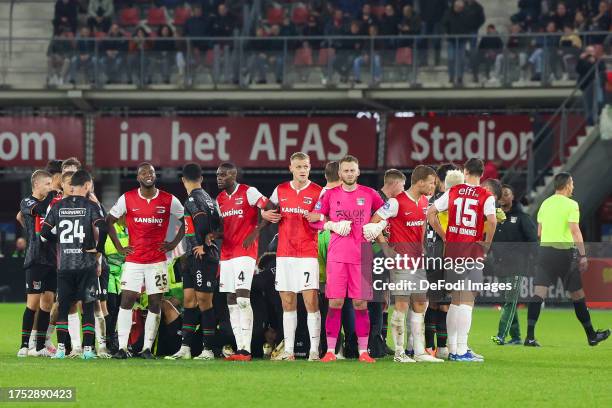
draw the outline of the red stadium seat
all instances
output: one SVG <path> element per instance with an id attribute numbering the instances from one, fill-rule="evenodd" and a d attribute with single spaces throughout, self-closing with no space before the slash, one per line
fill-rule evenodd
<path id="1" fill-rule="evenodd" d="M 396 50 L 395 61 L 396 65 L 411 65 L 412 63 L 412 48 L 408 47 L 401 47 Z"/>
<path id="2" fill-rule="evenodd" d="M 335 49 L 333 48 L 320 48 L 317 63 L 320 66 L 324 66 L 328 65 L 330 59 L 332 59 L 335 55 Z"/>
<path id="3" fill-rule="evenodd" d="M 175 9 L 174 14 L 174 24 L 177 25 L 181 26 L 185 24 L 186 20 L 191 17 L 191 9 L 187 7 L 181 6 L 179 6 Z"/>
<path id="4" fill-rule="evenodd" d="M 312 49 L 309 47 L 302 47 L 297 50 L 294 57 L 294 66 L 313 66 L 313 60 Z"/>
<path id="5" fill-rule="evenodd" d="M 156 26 L 163 25 L 167 23 L 165 11 L 165 7 L 151 7 L 147 13 L 147 23 L 152 26 Z"/>
<path id="6" fill-rule="evenodd" d="M 291 20 L 294 24 L 298 25 L 302 25 L 307 23 L 309 15 L 309 12 L 306 6 L 302 4 L 298 4 L 300 5 L 297 5 L 293 8 Z"/>
<path id="7" fill-rule="evenodd" d="M 130 7 L 124 8 L 120 11 L 119 17 L 119 21 L 121 26 L 135 26 L 139 24 L 140 20 L 140 16 L 139 9 L 135 7 Z"/>
<path id="8" fill-rule="evenodd" d="M 214 62 L 214 49 L 210 49 L 206 51 L 206 53 L 204 63 L 207 66 L 213 66 Z"/>
<path id="9" fill-rule="evenodd" d="M 106 37 L 106 33 L 102 31 L 96 31 L 94 36 L 95 36 L 96 39 L 102 39 Z"/>
<path id="10" fill-rule="evenodd" d="M 611 93 L 612 93 L 612 71 L 607 71 L 606 74 L 607 79 L 606 86 L 606 92 Z"/>
<path id="11" fill-rule="evenodd" d="M 266 13 L 266 18 L 268 22 L 268 24 L 272 25 L 277 24 L 282 24 L 284 17 L 284 9 L 281 7 L 269 7 Z"/>

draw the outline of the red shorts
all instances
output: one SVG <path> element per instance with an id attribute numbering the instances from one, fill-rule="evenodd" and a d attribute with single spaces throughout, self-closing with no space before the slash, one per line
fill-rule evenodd
<path id="1" fill-rule="evenodd" d="M 358 264 L 341 263 L 327 260 L 326 273 L 326 287 L 325 285 L 326 297 L 329 299 L 343 299 L 348 296 L 349 298 L 359 300 L 372 300 L 373 290 L 371 280 L 371 274 L 362 274 L 362 266 Z"/>

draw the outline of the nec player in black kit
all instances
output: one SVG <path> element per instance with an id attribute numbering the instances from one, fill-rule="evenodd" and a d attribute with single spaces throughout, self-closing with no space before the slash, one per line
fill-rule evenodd
<path id="1" fill-rule="evenodd" d="M 182 331 L 182 342 L 180 350 L 172 356 L 165 357 L 169 359 L 191 359 L 191 344 L 198 322 L 202 331 L 203 347 L 202 353 L 194 359 L 209 360 L 214 359 L 214 354 L 211 348 L 211 340 L 215 333 L 216 322 L 213 307 L 213 293 L 218 285 L 216 277 L 219 265 L 219 249 L 207 236 L 220 228 L 220 218 L 213 199 L 202 187 L 203 180 L 201 167 L 195 163 L 189 163 L 182 168 L 182 182 L 189 196 L 184 204 L 185 212 L 185 225 L 186 251 L 188 255 L 188 269 L 183 276 L 184 302 L 184 315 Z"/>
<path id="2" fill-rule="evenodd" d="M 28 343 L 33 326 L 36 312 L 40 311 L 37 323 L 37 334 L 36 345 L 37 355 L 48 356 L 48 352 L 45 348 L 46 335 L 57 282 L 55 267 L 55 259 L 50 245 L 42 242 L 39 237 L 42 220 L 44 218 L 47 207 L 54 196 L 52 192 L 52 175 L 44 170 L 37 170 L 31 175 L 32 193 L 20 202 L 20 213 L 27 236 L 28 243 L 24 265 L 26 280 L 27 303 L 23 316 L 21 338 L 21 344 L 17 357 L 26 357 L 28 353 Z"/>
<path id="3" fill-rule="evenodd" d="M 58 295 L 59 310 L 57 323 L 58 341 L 57 351 L 54 357 L 60 359 L 65 358 L 65 346 L 68 334 L 68 313 L 72 302 L 82 301 L 83 317 L 82 325 L 84 350 L 83 359 L 96 358 L 93 349 L 95 337 L 94 322 L 94 303 L 97 299 L 98 279 L 100 272 L 100 262 L 107 234 L 107 225 L 99 206 L 87 198 L 93 186 L 91 175 L 83 170 L 79 170 L 71 177 L 72 195 L 65 198 L 52 207 L 44 222 L 41 233 L 42 238 L 57 243 Z M 96 243 L 96 232 L 94 228 L 98 228 L 98 243 Z"/>

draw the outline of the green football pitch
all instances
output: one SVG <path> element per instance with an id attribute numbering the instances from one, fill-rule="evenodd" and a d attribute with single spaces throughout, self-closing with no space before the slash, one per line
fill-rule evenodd
<path id="1" fill-rule="evenodd" d="M 470 347 L 486 357 L 486 363 L 398 364 L 387 358 L 369 366 L 352 360 L 325 364 L 302 361 L 292 362 L 255 361 L 247 363 L 216 361 L 148 361 L 133 359 L 127 361 L 107 360 L 84 361 L 31 358 L 20 359 L 16 358 L 23 304 L 0 304 L 0 387 L 76 387 L 77 402 L 65 406 L 123 407 L 250 406 L 300 407 L 307 406 L 409 406 L 452 406 L 529 407 L 533 406 L 578 407 L 612 407 L 612 340 L 592 348 L 587 345 L 583 331 L 570 309 L 543 309 L 536 335 L 543 347 L 537 349 L 520 346 L 496 346 L 490 340 L 497 327 L 498 311 L 492 308 L 478 308 L 475 312 L 470 339 Z M 612 326 L 612 311 L 592 311 L 594 326 L 601 328 Z M 520 310 L 521 325 L 525 325 L 526 311 Z"/>

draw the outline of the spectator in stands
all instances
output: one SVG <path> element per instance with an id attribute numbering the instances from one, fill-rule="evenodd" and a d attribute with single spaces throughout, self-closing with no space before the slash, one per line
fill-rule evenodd
<path id="1" fill-rule="evenodd" d="M 594 32 L 608 32 L 610 28 L 612 22 L 610 12 L 609 10 L 610 6 L 607 1 L 600 1 L 597 12 L 591 19 L 589 27 L 589 31 Z M 606 36 L 604 33 L 599 35 L 589 35 L 587 40 L 588 44 L 603 44 L 605 40 Z"/>
<path id="2" fill-rule="evenodd" d="M 526 28 L 531 29 L 535 22 L 539 21 L 542 11 L 542 0 L 519 0 L 518 3 L 519 12 L 511 16 L 512 23 L 519 23 L 525 26 Z"/>
<path id="3" fill-rule="evenodd" d="M 443 26 L 446 33 L 454 37 L 448 39 L 448 66 L 449 82 L 458 86 L 463 86 L 463 77 L 464 71 L 466 46 L 468 39 L 468 35 L 472 30 L 475 23 L 468 20 L 465 10 L 465 4 L 463 0 L 455 0 L 451 9 L 448 10 L 443 20 Z"/>
<path id="4" fill-rule="evenodd" d="M 367 30 L 370 26 L 378 24 L 377 17 L 372 14 L 371 7 L 370 3 L 364 3 L 360 12 L 357 19 L 360 21 L 362 28 L 362 35 L 368 35 Z"/>
<path id="5" fill-rule="evenodd" d="M 469 30 L 472 35 L 470 42 L 470 46 L 472 54 L 477 53 L 478 36 L 478 32 L 485 22 L 485 16 L 484 9 L 478 1 L 474 0 L 465 0 L 465 17 L 469 26 Z"/>
<path id="6" fill-rule="evenodd" d="M 25 238 L 21 237 L 16 240 L 15 245 L 15 249 L 10 257 L 15 258 L 25 258 L 26 251 L 27 245 Z"/>
<path id="7" fill-rule="evenodd" d="M 558 56 L 558 52 L 560 37 L 555 22 L 551 20 L 546 24 L 545 35 L 536 37 L 536 48 L 530 56 L 529 61 L 533 69 L 532 81 L 540 81 L 549 82 L 553 73 L 559 79 L 560 58 Z"/>
<path id="8" fill-rule="evenodd" d="M 78 5 L 76 0 L 57 0 L 55 6 L 53 23 L 54 31 L 56 35 L 60 33 L 60 28 L 68 28 L 71 33 L 76 33 L 77 27 L 77 23 Z"/>
<path id="9" fill-rule="evenodd" d="M 89 4 L 87 14 L 87 23 L 91 32 L 102 32 L 106 33 L 110 28 L 114 12 L 113 0 L 89 0 Z"/>
<path id="10" fill-rule="evenodd" d="M 105 73 L 108 84 L 124 82 L 122 81 L 123 72 L 122 68 L 124 64 L 127 50 L 127 43 L 124 32 L 122 31 L 117 23 L 113 23 L 111 26 L 107 35 L 101 42 L 100 47 L 102 71 Z"/>
<path id="11" fill-rule="evenodd" d="M 448 7 L 448 0 L 419 0 L 419 6 L 422 22 L 422 28 L 421 33 L 425 35 L 441 35 L 444 31 L 442 21 L 443 18 L 446 14 Z M 429 39 L 424 39 L 421 43 L 420 49 L 434 49 L 434 65 L 440 65 L 441 43 L 441 38 L 431 38 Z M 423 53 L 421 62 L 425 64 L 427 63 L 428 57 L 427 53 Z"/>
<path id="12" fill-rule="evenodd" d="M 499 178 L 499 168 L 502 162 L 498 159 L 494 160 L 490 160 L 485 162 L 483 174 L 481 178 L 481 183 L 482 183 L 489 179 L 493 179 L 498 180 Z"/>
<path id="13" fill-rule="evenodd" d="M 519 80 L 522 81 L 526 80 L 527 68 L 527 60 L 528 40 L 525 36 L 521 36 L 522 32 L 521 26 L 517 23 L 513 23 L 510 28 L 510 35 L 507 41 L 506 46 L 507 49 L 506 54 L 502 53 L 498 54 L 495 61 L 495 80 L 499 81 L 503 79 L 505 83 L 509 83 L 510 79 L 509 76 L 514 72 L 509 72 L 512 68 L 517 67 L 519 68 Z"/>
<path id="14" fill-rule="evenodd" d="M 575 73 L 575 66 L 582 49 L 582 41 L 579 35 L 574 29 L 573 25 L 564 25 L 563 32 L 565 33 L 561 36 L 559 46 L 558 54 L 562 61 L 564 70 L 563 79 L 567 80 L 570 74 Z M 572 74 L 572 78 L 575 78 Z"/>
<path id="15" fill-rule="evenodd" d="M 161 75 L 162 81 L 166 84 L 170 84 L 171 71 L 176 62 L 177 54 L 177 45 L 175 35 L 173 29 L 168 25 L 163 25 L 158 28 L 157 37 L 153 43 L 154 59 L 157 68 L 155 71 Z"/>
<path id="16" fill-rule="evenodd" d="M 379 52 L 383 47 L 383 44 L 375 38 L 378 36 L 378 28 L 375 24 L 368 27 L 368 32 L 369 38 L 364 45 L 361 54 L 354 59 L 353 66 L 353 74 L 356 83 L 361 83 L 361 69 L 363 65 L 367 66 L 368 68 L 372 67 L 372 81 L 374 85 L 379 84 L 382 79 L 382 69 L 381 58 Z"/>
<path id="17" fill-rule="evenodd" d="M 72 84 L 76 84 L 76 77 L 78 72 L 83 71 L 86 79 L 90 83 L 95 80 L 94 76 L 95 52 L 95 43 L 90 30 L 87 26 L 81 28 L 76 40 L 75 50 L 75 54 L 72 58 L 69 77 Z"/>
<path id="18" fill-rule="evenodd" d="M 350 31 L 346 34 L 348 38 L 341 40 L 340 45 L 337 49 L 333 64 L 335 71 L 339 73 L 341 82 L 348 82 L 349 75 L 355 59 L 362 53 L 364 44 L 362 40 L 359 37 L 361 28 L 359 21 L 355 20 L 351 22 Z"/>
<path id="19" fill-rule="evenodd" d="M 139 87 L 151 83 L 150 63 L 149 62 L 150 57 L 149 52 L 152 47 L 151 42 L 149 38 L 149 34 L 144 27 L 137 27 L 129 43 L 128 64 L 128 83 L 133 83 L 134 77 L 136 78 L 135 82 Z"/>
<path id="20" fill-rule="evenodd" d="M 564 2 L 558 2 L 556 8 L 555 12 L 551 14 L 552 15 L 543 21 L 547 22 L 551 21 L 555 23 L 555 25 L 558 30 L 562 30 L 565 25 L 573 23 L 574 17 L 572 13 L 568 9 Z"/>
<path id="21" fill-rule="evenodd" d="M 493 24 L 489 24 L 486 29 L 486 35 L 481 38 L 477 51 L 474 53 L 472 63 L 472 69 L 474 82 L 479 83 L 479 76 L 480 66 L 484 64 L 485 74 L 487 80 L 491 79 L 490 74 L 491 69 L 494 65 L 498 55 L 502 54 L 503 47 L 503 43 L 500 35 Z"/>
<path id="22" fill-rule="evenodd" d="M 234 18 L 229 12 L 225 3 L 220 3 L 217 8 L 217 13 L 211 17 L 210 26 L 210 36 L 219 38 L 224 37 L 227 39 L 215 39 L 213 46 L 215 50 L 215 61 L 213 65 L 213 80 L 216 82 L 220 81 L 222 71 L 226 82 L 232 81 L 237 83 L 238 73 L 238 64 L 232 64 L 231 57 L 231 47 L 232 41 L 227 38 L 233 36 L 233 31 L 236 27 L 236 22 Z"/>
<path id="23" fill-rule="evenodd" d="M 597 55 L 595 47 L 589 45 L 581 55 L 576 67 L 576 71 L 578 75 L 577 81 L 584 98 L 585 113 L 587 117 L 588 125 L 593 126 L 601 110 L 602 103 L 604 102 L 604 91 L 607 78 L 606 75 L 606 64 Z"/>
<path id="24" fill-rule="evenodd" d="M 381 19 L 380 24 L 380 35 L 385 36 L 395 36 L 398 34 L 398 30 L 400 19 L 396 12 L 395 8 L 392 5 L 388 4 L 385 7 L 385 11 Z M 386 39 L 385 42 L 385 48 L 392 49 L 396 49 L 396 42 L 392 39 Z"/>
<path id="25" fill-rule="evenodd" d="M 399 22 L 398 27 L 398 34 L 401 36 L 414 36 L 418 35 L 421 31 L 421 20 L 419 16 L 415 13 L 412 5 L 406 4 L 402 9 L 402 16 Z M 412 47 L 414 40 L 413 38 L 409 38 L 403 39 L 400 38 L 398 41 L 398 47 Z"/>
<path id="26" fill-rule="evenodd" d="M 263 84 L 267 83 L 266 75 L 267 57 L 266 51 L 269 50 L 270 41 L 265 40 L 266 36 L 266 32 L 262 26 L 257 26 L 255 33 L 256 40 L 249 41 L 247 51 L 251 54 L 248 59 L 248 71 L 251 79 L 248 82 L 256 81 L 254 82 L 258 84 Z"/>
<path id="27" fill-rule="evenodd" d="M 323 36 L 324 32 L 322 27 L 319 21 L 316 16 L 310 14 L 308 21 L 306 25 L 302 30 L 301 35 L 308 37 L 312 37 Z M 307 40 L 309 45 L 314 49 L 318 49 L 321 43 L 321 38 L 314 40 Z"/>
<path id="28" fill-rule="evenodd" d="M 340 36 L 345 34 L 348 30 L 347 22 L 341 9 L 333 9 L 331 16 L 328 19 L 325 25 L 324 31 L 324 35 L 329 37 Z M 326 40 L 325 47 L 334 47 L 340 45 L 339 40 L 335 39 Z"/>
<path id="29" fill-rule="evenodd" d="M 357 18 L 358 14 L 362 7 L 364 0 L 336 0 L 335 3 L 339 9 L 343 11 L 343 13 L 353 19 Z"/>
<path id="30" fill-rule="evenodd" d="M 50 43 L 48 50 L 48 72 L 47 85 L 50 86 L 63 85 L 69 69 L 74 47 L 73 40 L 73 34 L 68 27 L 60 26 L 60 30 L 54 37 Z"/>
<path id="31" fill-rule="evenodd" d="M 580 10 L 577 10 L 574 16 L 574 21 L 573 25 L 575 30 L 580 34 L 585 33 L 588 31 L 588 26 L 586 18 L 584 12 Z"/>

